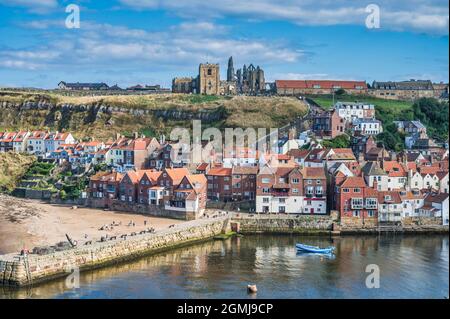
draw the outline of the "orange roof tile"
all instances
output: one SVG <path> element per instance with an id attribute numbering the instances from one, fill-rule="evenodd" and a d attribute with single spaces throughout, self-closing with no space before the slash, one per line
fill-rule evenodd
<path id="1" fill-rule="evenodd" d="M 354 176 L 350 176 L 345 179 L 340 186 L 346 188 L 362 188 L 366 187 L 366 185 L 364 180 L 362 177 Z"/>
<path id="2" fill-rule="evenodd" d="M 206 175 L 215 176 L 231 176 L 232 172 L 232 169 L 230 168 L 211 168 L 207 173 Z"/>

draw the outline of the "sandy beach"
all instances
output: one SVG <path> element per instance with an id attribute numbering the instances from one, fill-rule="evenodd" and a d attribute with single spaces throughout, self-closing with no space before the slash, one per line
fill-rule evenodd
<path id="1" fill-rule="evenodd" d="M 52 245 L 62 241 L 66 241 L 66 234 L 80 243 L 90 240 L 98 240 L 103 236 L 118 236 L 144 230 L 151 227 L 158 230 L 184 222 L 178 220 L 111 211 L 104 211 L 99 209 L 81 208 L 74 209 L 70 206 L 54 205 L 38 201 L 12 197 L 0 194 L 0 254 L 17 252 L 24 248 L 30 250 L 34 247 Z M 105 225 L 110 226 L 113 222 L 120 225 L 108 230 L 98 230 Z M 131 220 L 136 226 L 128 226 Z"/>

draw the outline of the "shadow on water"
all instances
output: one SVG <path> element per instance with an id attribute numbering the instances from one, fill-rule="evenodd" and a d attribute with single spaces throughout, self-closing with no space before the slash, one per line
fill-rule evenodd
<path id="1" fill-rule="evenodd" d="M 81 273 L 79 281 L 80 288 L 69 289 L 64 278 L 22 289 L 0 288 L 0 298 L 223 298 L 426 298 L 443 298 L 448 296 L 449 271 L 448 264 L 448 236 L 410 236 L 322 237 L 250 235 L 242 238 L 234 238 L 223 241 L 210 241 L 142 258 L 132 262 Z M 294 244 L 299 242 L 320 247 L 335 246 L 334 254 L 330 256 L 304 253 L 298 254 Z M 371 263 L 380 267 L 380 289 L 369 289 L 365 286 L 366 268 Z M 245 289 L 250 282 L 258 285 L 258 295 L 248 295 Z"/>

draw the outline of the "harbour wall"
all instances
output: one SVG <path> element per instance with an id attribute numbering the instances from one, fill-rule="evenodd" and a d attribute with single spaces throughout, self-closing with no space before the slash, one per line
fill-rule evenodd
<path id="1" fill-rule="evenodd" d="M 212 219 L 192 221 L 155 233 L 138 234 L 104 242 L 95 242 L 89 245 L 85 245 L 66 250 L 44 255 L 30 254 L 26 256 L 21 256 L 14 254 L 0 256 L 0 285 L 9 286 L 26 286 L 60 277 L 68 276 L 75 269 L 80 271 L 89 270 L 113 264 L 149 254 L 209 239 L 217 235 L 230 230 L 229 219 L 225 217 Z"/>
<path id="2" fill-rule="evenodd" d="M 285 216 L 277 216 L 273 217 L 271 216 L 260 215 L 251 217 L 247 216 L 238 217 L 234 216 L 233 218 L 233 222 L 239 223 L 239 232 L 244 233 L 258 233 L 281 234 L 291 234 L 314 235 L 328 235 L 332 233 L 335 221 L 334 217 L 329 215 L 319 216 L 309 216 L 301 215 L 297 217 Z"/>

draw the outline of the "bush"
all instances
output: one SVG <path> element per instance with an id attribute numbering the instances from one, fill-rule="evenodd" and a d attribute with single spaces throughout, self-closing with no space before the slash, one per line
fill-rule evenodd
<path id="1" fill-rule="evenodd" d="M 350 147 L 350 137 L 344 134 L 338 136 L 333 139 L 329 140 L 324 140 L 322 144 L 324 147 L 333 148 L 346 148 Z"/>

